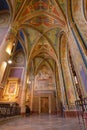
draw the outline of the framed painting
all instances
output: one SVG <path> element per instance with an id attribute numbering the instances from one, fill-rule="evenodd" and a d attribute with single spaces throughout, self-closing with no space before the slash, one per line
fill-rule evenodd
<path id="1" fill-rule="evenodd" d="M 14 95 L 16 95 L 18 87 L 17 82 L 18 81 L 11 81 L 8 83 L 7 90 L 7 94 Z"/>

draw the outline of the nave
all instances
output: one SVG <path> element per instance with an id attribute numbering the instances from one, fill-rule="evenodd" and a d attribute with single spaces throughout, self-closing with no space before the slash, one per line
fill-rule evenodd
<path id="1" fill-rule="evenodd" d="M 0 0 L 0 123 L 3 117 L 7 120 L 4 123 L 2 120 L 2 125 L 0 125 L 0 130 L 83 130 L 80 126 L 78 122 L 77 113 L 84 119 L 87 127 L 87 0 Z M 28 112 L 32 113 L 32 115 L 28 117 L 21 117 L 26 113 L 28 107 Z M 60 118 L 57 114 L 64 114 L 65 118 Z M 19 118 L 15 115 L 19 115 Z M 9 118 L 9 121 L 6 119 Z"/>

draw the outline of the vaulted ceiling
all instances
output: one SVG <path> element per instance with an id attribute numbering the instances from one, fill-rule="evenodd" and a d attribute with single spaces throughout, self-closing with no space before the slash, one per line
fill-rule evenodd
<path id="1" fill-rule="evenodd" d="M 58 43 L 59 45 L 58 37 L 62 31 L 66 28 L 66 0 L 0 0 L 0 20 L 1 18 L 0 24 L 0 28 L 4 30 L 5 34 L 9 26 L 15 26 L 13 27 L 17 30 L 18 44 L 16 50 L 23 48 L 28 61 L 33 60 L 35 60 L 36 64 L 35 66 L 39 65 L 41 62 L 41 65 L 46 62 L 43 61 L 47 61 L 49 63 L 50 67 L 56 62 L 58 55 Z M 39 64 L 38 62 L 39 60 Z"/>

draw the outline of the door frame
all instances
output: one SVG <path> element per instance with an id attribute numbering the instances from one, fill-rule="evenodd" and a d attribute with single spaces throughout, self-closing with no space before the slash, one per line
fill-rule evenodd
<path id="1" fill-rule="evenodd" d="M 48 114 L 51 114 L 51 96 L 40 96 L 39 99 L 39 111 L 38 109 L 40 115 L 41 113 L 41 98 L 43 98 L 47 97 L 48 99 L 48 110 L 49 108 L 48 112 L 49 110 Z"/>

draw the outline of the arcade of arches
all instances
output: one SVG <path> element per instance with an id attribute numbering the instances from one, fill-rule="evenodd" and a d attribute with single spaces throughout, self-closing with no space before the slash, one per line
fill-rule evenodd
<path id="1" fill-rule="evenodd" d="M 21 113 L 25 113 L 25 106 L 28 105 L 33 113 L 60 113 L 61 107 L 61 103 L 64 107 L 66 112 L 75 112 L 75 102 L 80 96 L 87 97 L 87 24 L 87 0 L 0 0 L 0 102 L 3 103 L 7 102 L 9 103 L 14 102 L 18 103 L 21 108 Z"/>

